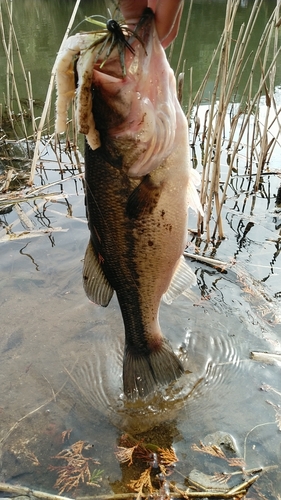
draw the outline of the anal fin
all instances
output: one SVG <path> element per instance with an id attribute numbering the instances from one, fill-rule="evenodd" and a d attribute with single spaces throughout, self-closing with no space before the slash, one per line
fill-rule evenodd
<path id="1" fill-rule="evenodd" d="M 83 284 L 85 292 L 88 298 L 93 302 L 99 305 L 106 307 L 109 303 L 112 297 L 114 290 L 108 281 L 103 271 L 100 260 L 96 253 L 90 239 L 85 253 L 83 271 Z"/>
<path id="2" fill-rule="evenodd" d="M 196 277 L 192 269 L 188 265 L 185 260 L 184 256 L 181 256 L 174 274 L 168 289 L 165 293 L 162 298 L 165 303 L 170 304 L 179 296 L 185 292 L 185 295 L 189 297 L 192 300 L 198 301 L 198 298 L 190 289 L 191 286 L 196 284 Z"/>

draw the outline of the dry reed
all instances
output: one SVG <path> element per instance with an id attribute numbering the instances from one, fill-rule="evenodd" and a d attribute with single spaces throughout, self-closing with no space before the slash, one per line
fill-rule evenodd
<path id="1" fill-rule="evenodd" d="M 227 197 L 228 187 L 233 175 L 237 175 L 237 166 L 244 169 L 242 174 L 255 179 L 254 190 L 259 191 L 261 184 L 261 177 L 269 161 L 276 146 L 280 147 L 278 140 L 281 128 L 280 111 L 277 106 L 274 95 L 276 69 L 280 48 L 278 34 L 280 15 L 280 2 L 276 1 L 276 6 L 265 27 L 255 51 L 249 54 L 249 46 L 262 4 L 259 0 L 254 1 L 248 21 L 241 26 L 234 40 L 234 30 L 240 0 L 230 0 L 226 5 L 224 29 L 201 84 L 192 98 L 192 68 L 190 68 L 190 82 L 184 81 L 182 72 L 179 76 L 180 66 L 187 67 L 185 54 L 188 53 L 188 27 L 192 19 L 192 0 L 189 4 L 186 24 L 176 71 L 180 84 L 179 92 L 182 97 L 184 83 L 189 85 L 189 98 L 187 117 L 192 130 L 192 148 L 199 140 L 202 153 L 202 182 L 200 195 L 205 214 L 204 218 L 198 217 L 198 235 L 209 241 L 224 237 L 222 209 Z M 52 69 L 44 107 L 41 117 L 35 117 L 34 111 L 31 75 L 25 71 L 13 21 L 12 0 L 4 0 L 0 12 L 0 33 L 7 63 L 7 80 L 4 106 L 0 105 L 0 121 L 3 127 L 4 114 L 13 130 L 15 141 L 22 137 L 26 142 L 26 158 L 30 159 L 30 141 L 32 141 L 32 161 L 29 177 L 25 182 L 31 186 L 34 182 L 36 169 L 44 150 L 42 140 L 50 129 L 48 120 L 54 88 L 56 60 Z M 66 150 L 71 162 L 81 173 L 81 160 L 77 151 L 77 133 L 74 119 L 69 125 L 69 129 L 65 138 Z M 28 137 L 25 111 L 22 107 L 14 71 L 14 64 L 19 64 L 26 89 L 29 126 L 31 120 L 32 138 Z M 211 72 L 215 70 L 216 74 L 210 103 L 201 124 L 199 118 L 204 94 Z M 48 138 L 59 164 L 61 160 L 61 146 L 52 133 Z M 70 20 L 62 42 L 68 37 L 81 1 L 76 0 Z M 235 105 L 235 96 L 242 77 L 248 70 L 248 77 L 240 98 L 240 103 Z M 258 90 L 254 91 L 253 74 L 258 71 L 260 76 Z M 260 111 L 264 99 L 266 106 L 265 116 L 261 122 Z M 239 162 L 241 146 L 245 151 L 245 163 Z M 3 9 L 8 23 L 8 30 L 4 28 Z M 7 190 L 9 186 L 5 179 L 0 190 Z M 227 157 L 227 169 L 222 169 L 223 158 Z M 0 146 L 6 142 L 5 134 L 0 140 Z M 173 53 L 173 44 L 170 49 L 169 60 Z M 18 110 L 14 110 L 14 95 Z M 19 118 L 20 127 L 15 119 L 16 113 Z M 224 137 L 227 128 L 229 137 Z M 7 176 L 11 176 L 12 172 L 8 171 Z"/>
<path id="2" fill-rule="evenodd" d="M 19 138 L 20 133 L 27 141 L 27 129 L 25 121 L 25 117 L 26 113 L 22 107 L 15 76 L 14 67 L 15 63 L 14 58 L 14 45 L 15 47 L 15 53 L 17 54 L 18 62 L 22 72 L 22 76 L 24 80 L 28 99 L 28 111 L 32 119 L 33 125 L 35 126 L 31 81 L 29 76 L 26 73 L 21 55 L 20 48 L 17 40 L 16 31 L 13 24 L 12 11 L 13 6 L 12 1 L 5 0 L 5 6 L 9 27 L 6 34 L 5 30 L 1 5 L 0 3 L 0 28 L 2 43 L 6 59 L 7 66 L 6 75 L 6 100 L 5 105 L 8 118 L 13 131 L 16 138 Z M 20 119 L 21 127 L 19 131 L 16 130 L 15 123 L 16 114 L 17 112 Z M 18 109 L 15 112 L 13 102 L 13 96 L 15 96 Z"/>
<path id="3" fill-rule="evenodd" d="M 198 114 L 211 70 L 216 65 L 216 76 L 212 95 L 205 116 L 203 129 L 201 134 L 202 166 L 202 183 L 200 196 L 205 213 L 204 220 L 200 215 L 198 221 L 198 234 L 205 233 L 207 241 L 213 240 L 216 236 L 220 239 L 224 237 L 222 214 L 222 209 L 226 199 L 229 182 L 239 163 L 239 151 L 242 147 L 246 148 L 245 172 L 250 178 L 255 175 L 255 192 L 260 188 L 261 177 L 265 166 L 268 162 L 277 143 L 281 128 L 279 116 L 280 111 L 277 107 L 274 96 L 276 67 L 280 49 L 278 41 L 278 31 L 280 15 L 280 2 L 278 2 L 264 29 L 259 43 L 254 54 L 247 53 L 253 32 L 262 4 L 259 0 L 255 0 L 247 24 L 241 26 L 235 41 L 233 32 L 239 0 L 233 0 L 226 3 L 226 9 L 224 30 L 202 83 L 188 107 L 187 114 L 190 125 L 193 120 L 194 138 L 198 138 Z M 241 80 L 241 76 L 247 69 L 251 64 L 248 78 L 239 103 L 233 117 L 231 113 L 235 107 L 235 92 Z M 227 155 L 228 163 L 228 170 L 223 181 L 221 168 L 223 151 Z M 253 75 L 256 70 L 260 72 L 260 79 L 258 90 L 253 93 Z M 265 94 L 266 110 L 265 118 L 262 123 L 259 114 L 263 94 Z M 224 136 L 226 122 L 230 116 L 229 136 L 227 140 Z M 275 136 L 272 132 L 272 127 L 277 122 L 279 130 Z M 215 62 L 219 53 L 219 63 Z M 254 173 L 254 163 L 257 167 Z"/>

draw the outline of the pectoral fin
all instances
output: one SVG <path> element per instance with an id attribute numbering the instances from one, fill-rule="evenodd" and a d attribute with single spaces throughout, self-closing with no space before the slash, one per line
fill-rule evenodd
<path id="1" fill-rule="evenodd" d="M 114 291 L 104 274 L 101 263 L 101 260 L 94 250 L 91 240 L 90 240 L 87 247 L 85 254 L 83 272 L 83 281 L 84 289 L 88 298 L 93 302 L 99 305 L 106 307 L 109 303 L 113 295 Z"/>
<path id="2" fill-rule="evenodd" d="M 188 265 L 185 260 L 183 256 L 180 259 L 168 289 L 162 298 L 165 303 L 171 304 L 175 298 L 184 293 L 187 296 L 192 300 L 198 301 L 198 297 L 189 288 L 196 283 L 196 277 L 193 271 Z"/>
<path id="3" fill-rule="evenodd" d="M 188 199 L 189 205 L 195 212 L 199 212 L 203 217 L 205 215 L 204 214 L 199 197 L 196 187 L 200 184 L 200 178 L 198 172 L 193 169 L 191 169 L 190 174 L 187 191 L 188 189 Z"/>
<path id="4" fill-rule="evenodd" d="M 136 219 L 152 213 L 158 202 L 163 187 L 163 183 L 158 185 L 154 183 L 150 176 L 151 175 L 146 175 L 139 184 L 134 190 L 131 194 L 128 199 L 126 210 L 128 217 Z"/>

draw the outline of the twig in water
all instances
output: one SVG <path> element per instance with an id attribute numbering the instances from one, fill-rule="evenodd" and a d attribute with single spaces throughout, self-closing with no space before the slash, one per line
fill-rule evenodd
<path id="1" fill-rule="evenodd" d="M 69 498 L 51 494 L 45 492 L 34 490 L 30 488 L 19 486 L 12 485 L 5 483 L 0 482 L 0 491 L 5 492 L 10 494 L 14 494 L 18 496 L 27 496 L 31 498 L 33 497 L 44 500 L 74 500 Z"/>
<path id="2" fill-rule="evenodd" d="M 192 254 L 188 252 L 184 251 L 183 255 L 191 259 L 197 260 L 210 265 L 217 268 L 222 268 L 220 269 L 225 270 L 226 268 L 231 266 L 231 264 L 226 262 L 221 261 L 216 259 L 210 258 L 196 254 Z"/>

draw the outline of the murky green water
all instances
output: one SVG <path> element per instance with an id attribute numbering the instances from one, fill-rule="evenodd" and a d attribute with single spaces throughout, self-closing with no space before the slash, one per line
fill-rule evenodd
<path id="1" fill-rule="evenodd" d="M 63 172 L 59 170 L 54 154 L 47 148 L 41 172 L 37 172 L 36 181 L 50 197 L 41 196 L 19 204 L 30 220 L 24 222 L 17 207 L 1 206 L 0 223 L 0 302 L 1 306 L 0 367 L 0 433 L 2 462 L 0 480 L 55 492 L 56 471 L 49 470 L 50 465 L 63 465 L 53 456 L 80 439 L 95 445 L 90 453 L 101 465 L 92 463 L 91 468 L 103 471 L 99 489 L 85 485 L 74 491 L 75 496 L 125 491 L 129 480 L 138 477 L 146 465 L 138 463 L 129 468 L 119 464 L 114 455 L 121 433 L 128 432 L 146 441 L 165 447 L 174 446 L 179 460 L 171 479 L 183 488 L 187 477 L 194 468 L 211 476 L 217 473 L 237 473 L 229 478 L 229 486 L 250 478 L 238 467 L 231 467 L 227 461 L 191 449 L 193 444 L 200 446 L 200 441 L 216 444 L 214 433 L 220 432 L 232 437 L 236 447 L 229 456 L 245 458 L 245 470 L 264 468 L 264 472 L 249 492 L 249 498 L 275 500 L 281 489 L 280 451 L 280 406 L 281 402 L 280 361 L 274 359 L 272 364 L 251 359 L 251 351 L 281 353 L 281 269 L 280 250 L 281 214 L 275 204 L 281 174 L 278 148 L 272 157 L 269 170 L 263 177 L 263 189 L 254 196 L 249 180 L 239 176 L 233 178 L 223 212 L 226 239 L 211 247 L 201 243 L 200 252 L 234 265 L 222 271 L 191 261 L 197 280 L 194 305 L 182 296 L 172 306 L 162 305 L 160 319 L 163 330 L 181 356 L 188 372 L 174 387 L 148 401 L 145 405 L 125 405 L 121 390 L 123 323 L 116 298 L 106 310 L 88 302 L 82 287 L 82 261 L 89 236 L 85 216 L 82 178 L 77 170 L 73 172 L 67 156 L 62 157 Z M 31 71 L 34 98 L 44 100 L 51 69 L 75 1 L 34 0 L 15 0 L 13 4 L 15 25 L 26 69 Z M 201 80 L 223 28 L 225 2 L 205 1 L 195 1 L 187 41 L 186 70 L 193 66 L 194 89 Z M 77 19 L 77 24 L 93 12 L 106 13 L 103 3 L 82 0 Z M 275 2 L 264 0 L 253 44 L 257 42 Z M 253 2 L 242 2 L 238 15 L 239 23 L 248 17 Z M 15 241 L 6 238 L 8 227 L 14 232 L 30 231 L 30 223 L 33 230 Z M 181 42 L 185 17 L 173 57 L 174 66 Z M 70 429 L 70 437 L 62 443 L 62 433 Z M 189 251 L 193 253 L 195 241 L 190 236 Z M 189 227 L 195 227 L 196 221 L 191 213 Z M 280 107 L 280 89 L 276 88 L 276 100 Z M 281 69 L 278 65 L 277 82 L 281 83 Z M 5 83 L 2 70 L 0 84 L 4 90 Z M 23 84 L 20 96 L 25 97 Z M 55 181 L 55 186 L 43 186 Z M 185 101 L 189 97 L 186 86 Z"/>
<path id="2" fill-rule="evenodd" d="M 21 0 L 20 4 L 15 0 L 13 4 L 14 14 L 14 23 L 26 71 L 30 71 L 32 75 L 33 90 L 34 98 L 44 100 L 54 57 L 57 52 L 65 32 L 75 4 L 75 0 L 59 0 L 55 2 L 51 0 Z M 197 90 L 206 72 L 214 50 L 218 43 L 224 26 L 225 10 L 225 0 L 220 1 L 194 0 L 191 20 L 189 26 L 186 42 L 186 46 L 179 69 L 181 72 L 183 60 L 186 60 L 186 89 L 185 98 L 187 102 L 189 95 L 189 74 L 192 67 L 193 78 L 192 89 Z M 81 30 L 88 30 L 94 28 L 84 18 L 97 12 L 108 17 L 104 0 L 82 0 L 71 33 Z M 249 53 L 257 47 L 264 28 L 276 4 L 275 0 L 263 0 L 249 48 Z M 185 8 L 179 34 L 175 44 L 172 60 L 172 64 L 176 69 L 184 35 L 188 11 L 189 2 L 185 2 Z M 236 18 L 234 34 L 238 33 L 240 26 L 248 20 L 254 1 L 250 0 L 240 4 Z M 24 82 L 20 83 L 21 73 L 19 66 L 15 66 L 15 74 L 22 98 L 26 97 Z M 5 71 L 1 71 L 0 82 L 1 89 L 5 90 Z M 281 83 L 281 68 L 278 64 L 276 81 Z M 206 98 L 210 97 L 212 90 L 211 82 L 206 91 Z M 241 81 L 241 89 L 245 84 L 247 71 Z M 253 84 L 257 85 L 258 79 Z"/>

